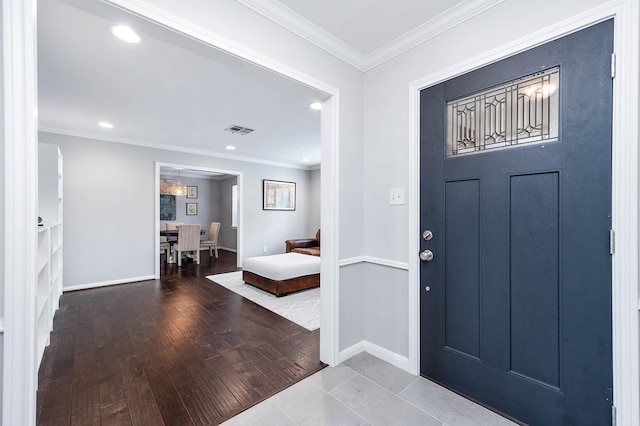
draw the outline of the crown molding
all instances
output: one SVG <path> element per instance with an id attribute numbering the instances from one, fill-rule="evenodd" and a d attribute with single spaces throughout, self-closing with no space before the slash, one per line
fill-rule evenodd
<path id="1" fill-rule="evenodd" d="M 368 71 L 426 41 L 465 22 L 470 19 L 503 2 L 505 0 L 467 0 L 447 10 L 382 47 L 366 55 L 358 51 L 332 35 L 315 24 L 275 0 L 235 0 L 240 3 L 304 39 L 321 48 L 358 69 L 364 72 Z"/>
<path id="2" fill-rule="evenodd" d="M 366 66 L 366 59 L 364 55 L 318 26 L 275 0 L 235 0 L 239 3 L 272 21 L 293 33 L 360 70 L 364 70 Z"/>
<path id="3" fill-rule="evenodd" d="M 366 67 L 365 71 L 372 69 L 381 64 L 451 29 L 496 6 L 505 0 L 467 0 L 445 11 L 433 18 L 366 56 Z"/>
<path id="4" fill-rule="evenodd" d="M 95 134 L 88 132 L 81 132 L 63 129 L 44 127 L 39 127 L 38 130 L 42 132 L 101 141 L 106 142 L 116 143 L 170 151 L 212 157 L 221 158 L 238 161 L 288 168 L 303 170 L 313 170 L 316 165 L 303 166 L 273 161 L 250 157 L 234 155 L 199 149 L 181 147 L 176 145 L 166 144 L 116 137 L 106 137 L 101 134 Z"/>

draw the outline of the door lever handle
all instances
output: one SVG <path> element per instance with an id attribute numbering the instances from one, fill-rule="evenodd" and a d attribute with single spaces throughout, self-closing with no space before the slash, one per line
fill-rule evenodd
<path id="1" fill-rule="evenodd" d="M 434 256 L 432 251 L 427 249 L 423 251 L 422 251 L 419 256 L 421 261 L 426 262 L 433 260 Z"/>

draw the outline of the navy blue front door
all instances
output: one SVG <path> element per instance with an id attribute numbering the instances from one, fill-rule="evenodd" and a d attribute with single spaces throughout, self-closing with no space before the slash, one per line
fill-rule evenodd
<path id="1" fill-rule="evenodd" d="M 609 20 L 426 89 L 421 92 L 421 230 L 430 230 L 434 237 L 422 241 L 421 248 L 433 252 L 433 259 L 421 263 L 420 352 L 421 374 L 520 421 L 535 425 L 603 425 L 611 423 L 612 387 L 611 260 L 610 253 L 612 84 L 610 66 L 613 42 L 613 22 Z M 504 118 L 497 98 L 490 102 L 483 97 L 485 116 L 474 110 L 476 104 L 458 105 L 455 101 L 515 80 L 514 86 L 504 89 L 515 103 L 527 98 L 523 89 L 517 89 L 519 78 L 541 75 L 543 79 L 550 70 L 556 72 L 557 85 L 549 85 L 557 95 L 556 107 L 546 104 L 550 92 L 539 91 L 540 112 L 526 105 L 522 118 Z M 547 125 L 551 132 L 537 141 L 509 147 L 500 131 L 501 125 L 513 134 L 534 128 L 521 120 L 537 124 L 538 114 L 557 114 L 558 120 Z M 454 144 L 448 147 L 446 139 L 455 133 Z"/>

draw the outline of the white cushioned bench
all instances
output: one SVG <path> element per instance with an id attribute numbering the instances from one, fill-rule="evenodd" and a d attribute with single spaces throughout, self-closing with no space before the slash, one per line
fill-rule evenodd
<path id="1" fill-rule="evenodd" d="M 281 296 L 297 291 L 320 286 L 320 257 L 301 254 L 292 252 L 283 254 L 248 258 L 243 261 L 243 281 L 276 295 Z"/>

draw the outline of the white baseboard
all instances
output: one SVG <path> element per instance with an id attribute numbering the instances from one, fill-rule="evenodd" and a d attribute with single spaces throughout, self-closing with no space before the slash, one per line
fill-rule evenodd
<path id="1" fill-rule="evenodd" d="M 382 347 L 364 340 L 340 352 L 338 358 L 338 363 L 342 363 L 352 357 L 362 352 L 366 352 L 401 369 L 412 374 L 409 367 L 409 358 L 402 356 Z"/>
<path id="2" fill-rule="evenodd" d="M 237 249 L 230 248 L 226 247 L 218 247 L 219 250 L 224 250 L 230 252 L 237 253 Z"/>
<path id="3" fill-rule="evenodd" d="M 224 247 L 219 246 L 218 249 L 219 250 L 223 250 L 235 253 L 237 253 L 237 250 L 235 249 Z M 201 247 L 200 250 L 201 251 L 205 250 L 206 251 L 210 250 L 209 249 L 208 247 Z"/>
<path id="4" fill-rule="evenodd" d="M 84 284 L 76 285 L 75 286 L 63 287 L 63 292 L 67 292 L 101 287 L 121 284 L 130 283 L 149 280 L 155 280 L 155 275 L 149 275 L 147 276 L 135 277 L 115 280 L 100 282 Z"/>
<path id="5" fill-rule="evenodd" d="M 218 250 L 224 250 L 230 252 L 237 253 L 237 249 L 235 249 L 224 247 L 220 247 L 219 245 Z M 210 249 L 207 247 L 200 247 L 200 251 L 207 251 Z M 164 251 L 162 250 L 158 253 L 163 254 Z"/>

